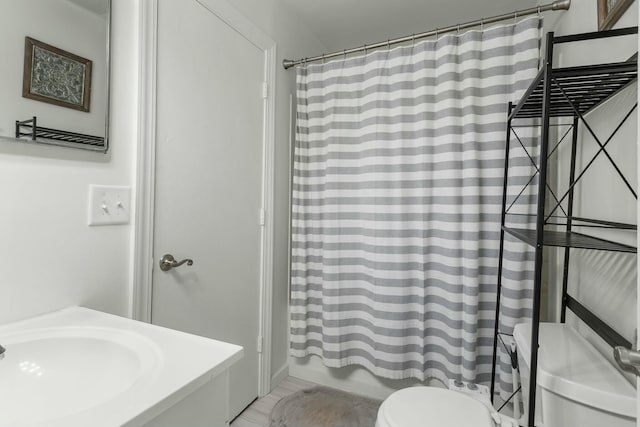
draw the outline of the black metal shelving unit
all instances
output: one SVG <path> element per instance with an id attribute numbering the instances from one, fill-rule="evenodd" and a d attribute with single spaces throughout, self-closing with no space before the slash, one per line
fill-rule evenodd
<path id="1" fill-rule="evenodd" d="M 637 103 L 624 116 L 610 136 L 602 142 L 596 135 L 584 116 L 637 80 L 637 55 L 624 62 L 561 68 L 553 68 L 554 45 L 637 34 L 637 27 L 623 29 L 555 37 L 553 31 L 546 35 L 546 53 L 543 66 L 521 100 L 516 104 L 509 103 L 508 108 L 500 243 L 491 391 L 493 397 L 495 389 L 498 340 L 502 333 L 499 329 L 500 303 L 505 232 L 535 248 L 529 396 L 527 427 L 534 427 L 537 374 L 543 251 L 544 246 L 565 247 L 561 307 L 561 322 L 565 322 L 566 310 L 570 310 L 608 343 L 613 346 L 631 347 L 631 343 L 623 337 L 567 292 L 570 248 L 637 253 L 635 247 L 579 233 L 574 230 L 576 226 L 623 230 L 637 230 L 637 225 L 573 216 L 574 188 L 600 154 L 607 158 L 633 196 L 637 199 L 637 193 L 609 154 L 606 148 L 619 130 L 636 109 Z M 571 137 L 571 163 L 568 191 L 558 198 L 551 190 L 547 182 L 547 166 L 549 158 L 570 133 Z M 512 134 L 530 159 L 535 172 L 515 200 L 507 207 L 510 145 L 514 143 Z M 537 176 L 538 192 L 536 214 L 530 216 L 535 222 L 535 228 L 515 228 L 506 225 L 510 215 L 523 215 L 510 213 L 511 208 Z M 578 126 L 582 126 L 595 140 L 600 147 L 593 157 L 576 177 L 576 155 L 578 143 Z M 540 148 L 537 162 L 528 151 L 515 131 L 516 127 L 540 127 Z M 550 130 L 554 125 L 552 118 L 572 118 L 570 129 L 550 151 L 549 147 Z M 547 192 L 551 195 L 555 203 L 549 212 L 545 210 Z M 514 120 L 526 119 L 524 125 L 514 125 Z M 563 227 L 564 231 L 550 230 L 549 228 Z M 564 216 L 554 215 L 560 209 Z M 566 199 L 567 210 L 561 208 Z"/>

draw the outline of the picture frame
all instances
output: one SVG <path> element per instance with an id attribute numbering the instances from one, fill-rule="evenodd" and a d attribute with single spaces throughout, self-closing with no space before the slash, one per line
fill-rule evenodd
<path id="1" fill-rule="evenodd" d="M 48 44 L 29 37 L 25 37 L 24 67 L 23 78 L 23 97 L 85 112 L 90 112 L 92 61 Z"/>
<path id="2" fill-rule="evenodd" d="M 633 2 L 635 0 L 598 0 L 597 6 L 598 8 L 598 30 L 602 31 L 611 29 Z"/>

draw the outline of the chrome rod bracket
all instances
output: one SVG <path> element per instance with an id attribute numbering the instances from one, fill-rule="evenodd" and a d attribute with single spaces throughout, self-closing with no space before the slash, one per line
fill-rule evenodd
<path id="1" fill-rule="evenodd" d="M 633 373 L 637 376 L 640 376 L 640 352 L 632 350 L 622 346 L 618 346 L 613 349 L 614 358 L 621 369 L 627 372 Z"/>

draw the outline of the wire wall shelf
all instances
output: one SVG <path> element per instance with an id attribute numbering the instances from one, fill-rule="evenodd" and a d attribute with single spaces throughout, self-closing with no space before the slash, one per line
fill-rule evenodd
<path id="1" fill-rule="evenodd" d="M 30 119 L 22 121 L 15 121 L 15 138 L 22 138 L 28 137 L 32 141 L 48 144 L 66 146 L 96 151 L 106 151 L 106 138 L 102 137 L 66 131 L 38 126 L 36 117 L 35 116 Z"/>

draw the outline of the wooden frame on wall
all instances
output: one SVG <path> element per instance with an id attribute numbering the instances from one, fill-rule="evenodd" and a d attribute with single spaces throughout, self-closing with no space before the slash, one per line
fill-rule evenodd
<path id="1" fill-rule="evenodd" d="M 91 81 L 92 71 L 92 61 L 29 37 L 25 37 L 24 67 L 23 76 L 23 97 L 85 112 L 89 112 L 90 108 Z"/>
<path id="2" fill-rule="evenodd" d="M 633 2 L 635 0 L 598 0 L 598 27 L 599 31 L 611 29 Z"/>

